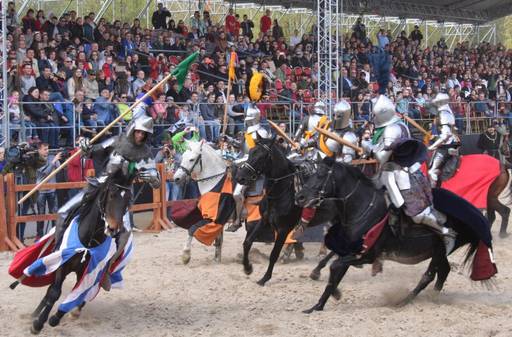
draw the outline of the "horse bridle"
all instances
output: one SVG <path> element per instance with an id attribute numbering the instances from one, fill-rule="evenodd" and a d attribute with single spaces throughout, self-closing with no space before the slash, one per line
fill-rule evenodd
<path id="1" fill-rule="evenodd" d="M 191 177 L 194 169 L 199 162 L 201 172 L 203 168 L 202 161 L 202 154 L 200 153 L 194 162 L 194 163 L 190 169 L 185 168 L 185 167 L 180 164 L 178 168 L 178 169 L 182 169 L 188 177 Z M 219 177 L 224 175 L 226 173 L 224 172 L 220 172 L 222 173 L 215 174 L 211 176 L 195 180 L 196 182 L 200 182 L 205 181 Z"/>
<path id="2" fill-rule="evenodd" d="M 251 181 L 255 181 L 262 173 L 262 170 L 258 170 L 253 166 L 246 161 L 241 166 L 241 168 L 247 168 L 251 173 L 250 177 Z M 272 154 L 272 150 L 271 146 L 269 146 L 263 143 L 259 143 L 255 146 L 261 146 L 265 151 L 266 149 L 267 157 L 271 155 Z"/>
<path id="3" fill-rule="evenodd" d="M 111 187 L 115 187 L 123 190 L 131 192 L 131 187 L 127 186 L 125 186 L 115 183 L 111 183 L 106 190 L 102 192 L 102 195 L 100 199 L 99 197 L 98 203 L 98 207 L 102 216 L 102 217 L 105 222 L 105 233 L 107 233 L 108 232 L 113 234 L 120 230 L 118 229 L 114 229 L 110 227 L 104 216 L 105 216 L 105 207 L 107 200 L 108 193 Z M 110 184 L 107 182 L 105 182 L 105 184 Z"/>

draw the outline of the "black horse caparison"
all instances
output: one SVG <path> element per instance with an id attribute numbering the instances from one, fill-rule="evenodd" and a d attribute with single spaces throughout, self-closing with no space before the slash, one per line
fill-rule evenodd
<path id="1" fill-rule="evenodd" d="M 374 225 L 384 218 L 388 211 L 383 192 L 375 188 L 371 180 L 354 167 L 324 160 L 318 167 L 317 174 L 308 179 L 303 189 L 296 194 L 297 203 L 302 206 L 317 207 L 327 200 L 335 201 L 336 206 L 327 209 L 331 217 L 338 217 L 339 221 L 330 230 L 334 230 L 335 238 L 342 238 L 344 242 L 357 242 Z M 338 286 L 350 266 L 356 266 L 373 263 L 377 259 L 386 259 L 405 264 L 415 264 L 430 258 L 431 260 L 427 270 L 416 287 L 400 304 L 407 304 L 418 295 L 438 275 L 434 290 L 441 291 L 450 271 L 450 266 L 445 253 L 444 245 L 440 236 L 434 233 L 425 226 L 414 224 L 410 222 L 407 227 L 400 228 L 406 232 L 400 235 L 394 234 L 392 229 L 389 225 L 384 226 L 382 233 L 373 246 L 360 257 L 353 255 L 349 258 L 340 255 L 331 265 L 328 283 L 317 304 L 304 312 L 322 311 L 330 295 L 337 294 Z M 477 236 L 468 226 L 453 218 L 449 217 L 446 225 L 454 229 L 457 233 L 454 251 L 461 247 L 469 244 L 469 249 L 464 262 L 469 262 L 476 251 L 480 240 Z M 487 220 L 482 215 L 483 231 L 490 239 L 490 231 Z"/>
<path id="2" fill-rule="evenodd" d="M 104 218 L 108 222 L 109 231 L 118 232 L 123 230 L 123 217 L 131 200 L 131 188 L 128 181 L 117 175 L 108 179 L 96 187 L 87 187 L 94 190 L 87 193 L 82 204 L 69 215 L 66 221 L 67 224 L 75 215 L 79 216 L 78 232 L 81 243 L 88 248 L 93 248 L 104 242 L 107 237 Z M 31 328 L 32 334 L 40 333 L 54 305 L 61 295 L 62 285 L 68 274 L 75 272 L 77 276 L 77 283 L 81 278 L 89 261 L 89 256 L 82 262 L 83 254 L 77 254 L 55 271 L 55 281 L 49 286 L 46 294 L 32 315 L 34 319 Z M 66 312 L 58 311 L 49 320 L 50 326 L 57 326 Z M 111 260 L 115 260 L 121 252 L 118 250 Z M 85 301 L 77 308 L 80 309 L 85 305 Z M 60 238 L 55 238 L 58 245 Z"/>
<path id="3" fill-rule="evenodd" d="M 247 185 L 253 182 L 261 175 L 266 176 L 265 196 L 260 205 L 260 211 L 262 218 L 247 234 L 243 244 L 243 258 L 244 270 L 246 274 L 251 274 L 253 270 L 252 265 L 249 261 L 249 252 L 255 239 L 261 230 L 270 225 L 277 233 L 266 273 L 257 283 L 262 286 L 271 279 L 273 269 L 281 251 L 287 236 L 297 225 L 303 209 L 295 204 L 295 191 L 294 180 L 296 175 L 300 173 L 296 168 L 286 157 L 281 146 L 273 139 L 259 139 L 255 147 L 250 150 L 248 159 L 238 170 L 236 176 L 237 182 L 243 185 Z M 319 211 L 311 226 L 327 222 L 321 216 L 328 213 Z M 329 206 L 325 204 L 321 208 Z"/>

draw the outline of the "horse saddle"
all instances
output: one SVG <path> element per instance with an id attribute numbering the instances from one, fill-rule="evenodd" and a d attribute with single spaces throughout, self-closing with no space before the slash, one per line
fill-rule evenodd
<path id="1" fill-rule="evenodd" d="M 456 173 L 460 166 L 461 162 L 461 157 L 458 155 L 448 155 L 448 157 L 445 161 L 441 168 L 440 180 L 442 181 L 446 181 L 452 178 Z"/>

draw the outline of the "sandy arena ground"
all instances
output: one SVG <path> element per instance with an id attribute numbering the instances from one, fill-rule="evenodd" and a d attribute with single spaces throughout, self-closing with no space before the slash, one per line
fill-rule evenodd
<path id="1" fill-rule="evenodd" d="M 397 308 L 393 305 L 416 285 L 428 265 L 404 266 L 389 261 L 384 264 L 384 273 L 372 279 L 369 265 L 362 269 L 351 269 L 342 283 L 343 298 L 338 302 L 330 299 L 324 311 L 306 315 L 300 312 L 315 303 L 323 290 L 329 272 L 326 268 L 319 282 L 310 280 L 308 275 L 317 262 L 318 244 L 306 244 L 306 260 L 276 266 L 273 279 L 263 288 L 254 283 L 263 275 L 271 245 L 255 244 L 257 251 L 253 254 L 254 272 L 250 277 L 244 274 L 238 257 L 245 232 L 226 233 L 222 264 L 213 263 L 213 247 L 206 247 L 194 241 L 191 262 L 185 267 L 181 262 L 180 255 L 186 234 L 185 230 L 177 229 L 158 234 L 136 233 L 136 249 L 134 258 L 125 271 L 125 289 L 101 292 L 95 300 L 87 305 L 78 320 L 66 316 L 59 327 L 53 329 L 46 324 L 40 336 L 135 336 L 139 337 L 182 336 L 292 336 L 296 337 L 329 336 L 366 336 L 393 337 L 397 336 L 418 337 L 422 336 L 467 337 L 512 336 L 512 238 L 495 240 L 495 254 L 499 269 L 494 290 L 490 291 L 470 281 L 466 273 L 452 272 L 439 298 L 435 296 L 431 286 L 419 296 L 414 303 L 404 308 Z M 7 273 L 8 265 L 12 257 L 12 253 L 1 253 L 0 258 L 0 336 L 29 336 L 30 315 L 44 294 L 45 289 L 20 286 L 14 292 L 7 287 L 13 280 Z M 70 288 L 75 277 L 70 277 L 65 286 L 64 295 Z M 462 254 L 450 257 L 452 263 L 460 263 Z"/>

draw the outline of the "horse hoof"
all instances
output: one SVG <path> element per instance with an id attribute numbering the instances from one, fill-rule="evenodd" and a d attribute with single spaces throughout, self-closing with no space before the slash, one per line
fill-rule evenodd
<path id="1" fill-rule="evenodd" d="M 505 232 L 500 232 L 499 235 L 499 237 L 503 239 L 509 237 L 507 236 L 511 235 Z"/>
<path id="2" fill-rule="evenodd" d="M 257 281 L 257 284 L 263 287 L 266 283 L 268 281 L 264 279 L 260 279 L 262 280 Z"/>
<path id="3" fill-rule="evenodd" d="M 396 306 L 399 308 L 405 307 L 406 306 L 412 302 L 412 298 L 410 298 L 409 296 L 407 297 L 403 300 L 397 303 Z"/>
<path id="4" fill-rule="evenodd" d="M 43 324 L 38 321 L 39 320 L 34 320 L 32 324 L 31 329 L 30 328 L 31 333 L 36 335 L 40 333 L 43 327 Z"/>
<path id="5" fill-rule="evenodd" d="M 251 263 L 250 265 L 249 265 L 245 267 L 244 266 L 244 271 L 246 275 L 251 275 L 253 271 L 253 267 Z"/>
<path id="6" fill-rule="evenodd" d="M 58 317 L 54 315 L 55 316 L 51 316 L 48 322 L 50 326 L 55 327 L 60 324 L 60 318 L 58 318 Z"/>
<path id="7" fill-rule="evenodd" d="M 319 308 L 318 305 L 316 305 L 311 308 L 303 311 L 303 313 L 308 314 L 310 314 L 314 312 L 315 311 L 319 311 L 323 310 Z"/>
<path id="8" fill-rule="evenodd" d="M 340 291 L 339 289 L 335 289 L 332 293 L 332 297 L 337 301 L 339 301 L 340 300 L 342 296 Z"/>
<path id="9" fill-rule="evenodd" d="M 191 256 L 190 251 L 184 251 L 182 255 L 182 262 L 185 266 L 186 265 L 190 262 L 191 259 Z"/>
<path id="10" fill-rule="evenodd" d="M 310 273 L 310 277 L 311 279 L 316 281 L 319 280 L 321 273 L 321 272 L 315 269 L 316 270 L 314 270 Z"/>
<path id="11" fill-rule="evenodd" d="M 304 259 L 304 253 L 301 249 L 301 251 L 297 251 L 296 249 L 295 254 L 298 261 L 299 259 L 299 261 Z"/>
<path id="12" fill-rule="evenodd" d="M 80 317 L 81 313 L 81 309 L 78 309 L 78 308 L 70 312 L 70 316 L 74 319 L 78 319 Z"/>

